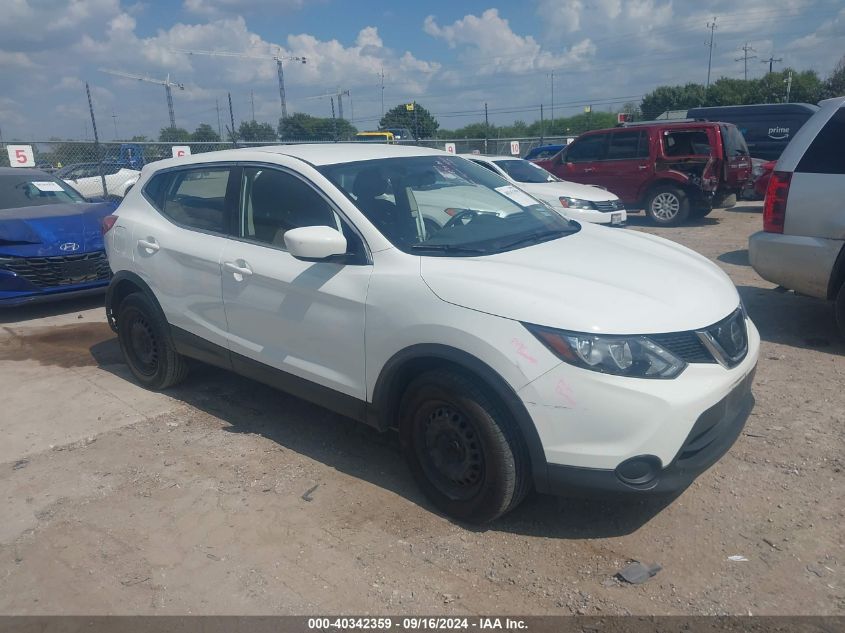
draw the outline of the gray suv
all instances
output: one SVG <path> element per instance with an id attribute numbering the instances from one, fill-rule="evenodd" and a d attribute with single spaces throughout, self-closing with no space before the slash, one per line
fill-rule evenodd
<path id="1" fill-rule="evenodd" d="M 845 96 L 820 102 L 820 110 L 805 123 L 784 151 L 777 164 L 768 185 L 764 206 L 764 230 L 751 236 L 749 243 L 750 260 L 753 267 L 764 279 L 803 294 L 835 302 L 837 323 L 841 333 L 845 335 L 845 204 Z"/>

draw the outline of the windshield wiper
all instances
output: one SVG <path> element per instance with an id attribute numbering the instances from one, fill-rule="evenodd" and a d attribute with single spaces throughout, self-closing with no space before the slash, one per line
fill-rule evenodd
<path id="1" fill-rule="evenodd" d="M 578 230 L 574 228 L 572 229 L 562 229 L 553 231 L 537 232 L 527 235 L 508 243 L 498 245 L 498 250 L 507 250 L 519 246 L 544 242 L 576 232 Z"/>
<path id="2" fill-rule="evenodd" d="M 411 245 L 410 248 L 414 250 L 462 254 L 488 254 L 487 250 L 475 248 L 446 244 L 429 244 L 420 243 Z"/>

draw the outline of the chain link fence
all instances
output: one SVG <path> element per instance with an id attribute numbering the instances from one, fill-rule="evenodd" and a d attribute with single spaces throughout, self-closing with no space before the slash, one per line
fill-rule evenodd
<path id="1" fill-rule="evenodd" d="M 294 141 L 246 142 L 188 142 L 181 144 L 154 142 L 133 142 L 95 143 L 91 141 L 14 141 L 11 145 L 31 147 L 34 166 L 64 181 L 86 198 L 122 198 L 134 182 L 144 165 L 155 161 L 187 154 L 194 155 L 237 147 L 241 147 L 311 143 L 333 143 L 333 141 L 303 139 Z M 516 155 L 523 156 L 540 145 L 564 144 L 572 137 L 535 137 L 529 138 L 449 139 L 427 139 L 403 141 L 397 143 L 447 150 L 453 149 L 458 154 L 470 153 Z M 7 167 L 14 158 L 14 153 L 0 146 L 0 166 Z"/>

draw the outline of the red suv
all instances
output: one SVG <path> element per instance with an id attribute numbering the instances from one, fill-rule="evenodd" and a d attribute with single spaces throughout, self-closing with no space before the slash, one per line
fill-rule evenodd
<path id="1" fill-rule="evenodd" d="M 715 207 L 735 205 L 736 197 L 751 176 L 752 165 L 745 139 L 734 125 L 727 123 L 705 122 L 660 122 L 591 131 L 583 134 L 553 157 L 536 163 L 564 180 L 602 186 L 619 196 L 628 208 L 643 208 L 651 219 L 658 225 L 673 225 L 681 223 L 690 216 L 703 217 Z"/>

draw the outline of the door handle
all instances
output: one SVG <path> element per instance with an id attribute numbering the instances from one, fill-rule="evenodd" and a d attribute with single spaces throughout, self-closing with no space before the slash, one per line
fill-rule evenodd
<path id="1" fill-rule="evenodd" d="M 145 249 L 149 251 L 156 252 L 160 250 L 160 245 L 152 238 L 147 240 L 141 239 L 138 240 L 138 246 Z"/>
<path id="2" fill-rule="evenodd" d="M 239 266 L 236 262 L 224 262 L 224 268 L 229 271 L 233 273 L 238 281 L 242 280 L 243 277 L 252 275 L 253 271 L 245 261 L 243 266 Z"/>

